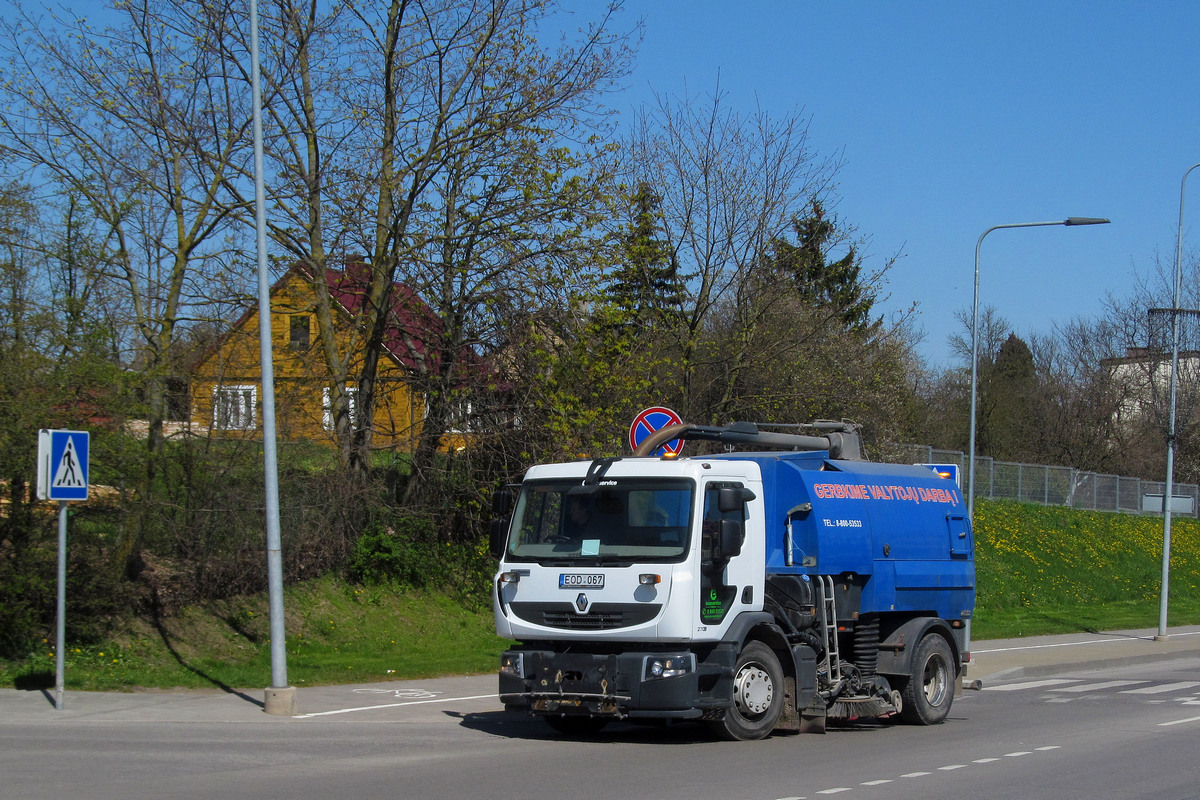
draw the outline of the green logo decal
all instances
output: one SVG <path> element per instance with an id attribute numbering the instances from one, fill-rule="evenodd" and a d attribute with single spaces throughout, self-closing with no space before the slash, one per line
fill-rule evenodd
<path id="1" fill-rule="evenodd" d="M 736 587 L 721 586 L 711 588 L 701 603 L 700 613 L 701 621 L 705 624 L 718 624 L 723 620 L 730 609 L 736 593 Z"/>

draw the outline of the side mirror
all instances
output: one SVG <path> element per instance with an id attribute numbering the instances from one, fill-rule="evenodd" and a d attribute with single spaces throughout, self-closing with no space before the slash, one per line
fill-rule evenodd
<path id="1" fill-rule="evenodd" d="M 740 555 L 744 538 L 744 525 L 739 521 L 728 519 L 723 519 L 719 521 L 715 545 L 714 562 L 724 562 Z"/>
<path id="2" fill-rule="evenodd" d="M 512 490 L 507 488 L 502 488 L 494 493 L 492 500 L 492 510 L 494 515 L 498 517 L 506 517 L 512 509 L 514 498 Z"/>
<path id="3" fill-rule="evenodd" d="M 717 504 L 719 510 L 723 513 L 731 513 L 741 511 L 746 503 L 756 498 L 755 494 L 752 490 L 740 487 L 727 487 L 718 490 Z"/>
<path id="4" fill-rule="evenodd" d="M 508 520 L 504 519 L 493 519 L 490 524 L 489 535 L 489 547 L 491 555 L 499 560 L 504 554 L 507 537 L 508 527 Z"/>

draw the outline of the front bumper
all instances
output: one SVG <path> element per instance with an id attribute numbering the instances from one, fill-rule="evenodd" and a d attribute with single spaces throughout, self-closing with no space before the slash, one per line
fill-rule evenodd
<path id="1" fill-rule="evenodd" d="M 692 651 L 627 651 L 607 653 L 558 652 L 544 649 L 516 649 L 505 652 L 499 679 L 499 697 L 508 707 L 525 708 L 534 713 L 637 718 L 700 718 L 712 711 L 726 709 L 732 702 L 732 677 L 736 654 L 731 646 L 719 645 L 700 653 Z M 669 661 L 672 668 L 662 677 L 651 674 L 656 660 L 659 666 Z M 679 664 L 685 660 L 691 663 L 687 671 L 679 671 Z"/>

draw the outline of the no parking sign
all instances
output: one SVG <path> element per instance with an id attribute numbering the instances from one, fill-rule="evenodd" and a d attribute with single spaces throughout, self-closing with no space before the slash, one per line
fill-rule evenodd
<path id="1" fill-rule="evenodd" d="M 636 450 L 640 443 L 653 433 L 671 425 L 682 424 L 682 418 L 674 411 L 665 407 L 650 407 L 638 413 L 634 419 L 629 432 L 629 441 L 631 449 Z M 667 453 L 678 455 L 682 449 L 683 439 L 674 439 L 658 448 L 651 456 L 660 456 Z"/>

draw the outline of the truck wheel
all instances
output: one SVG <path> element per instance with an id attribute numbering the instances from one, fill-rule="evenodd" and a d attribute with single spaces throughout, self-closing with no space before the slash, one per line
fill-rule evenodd
<path id="1" fill-rule="evenodd" d="M 954 689 L 954 669 L 950 647 L 942 636 L 935 634 L 928 634 L 922 639 L 915 652 L 909 677 L 901 693 L 902 704 L 900 714 L 901 720 L 913 724 L 930 725 L 942 723 L 949 713 L 952 702 Z"/>
<path id="2" fill-rule="evenodd" d="M 784 689 L 783 672 L 775 652 L 760 642 L 748 643 L 739 656 L 734 670 L 733 683 L 733 705 L 726 710 L 723 718 L 712 722 L 711 727 L 717 735 L 730 740 L 755 740 L 764 738 L 773 730 L 782 712 Z"/>
<path id="3" fill-rule="evenodd" d="M 550 727 L 561 734 L 574 737 L 585 737 L 592 736 L 598 733 L 608 724 L 609 720 L 604 718 L 585 716 L 543 716 L 544 719 Z"/>

